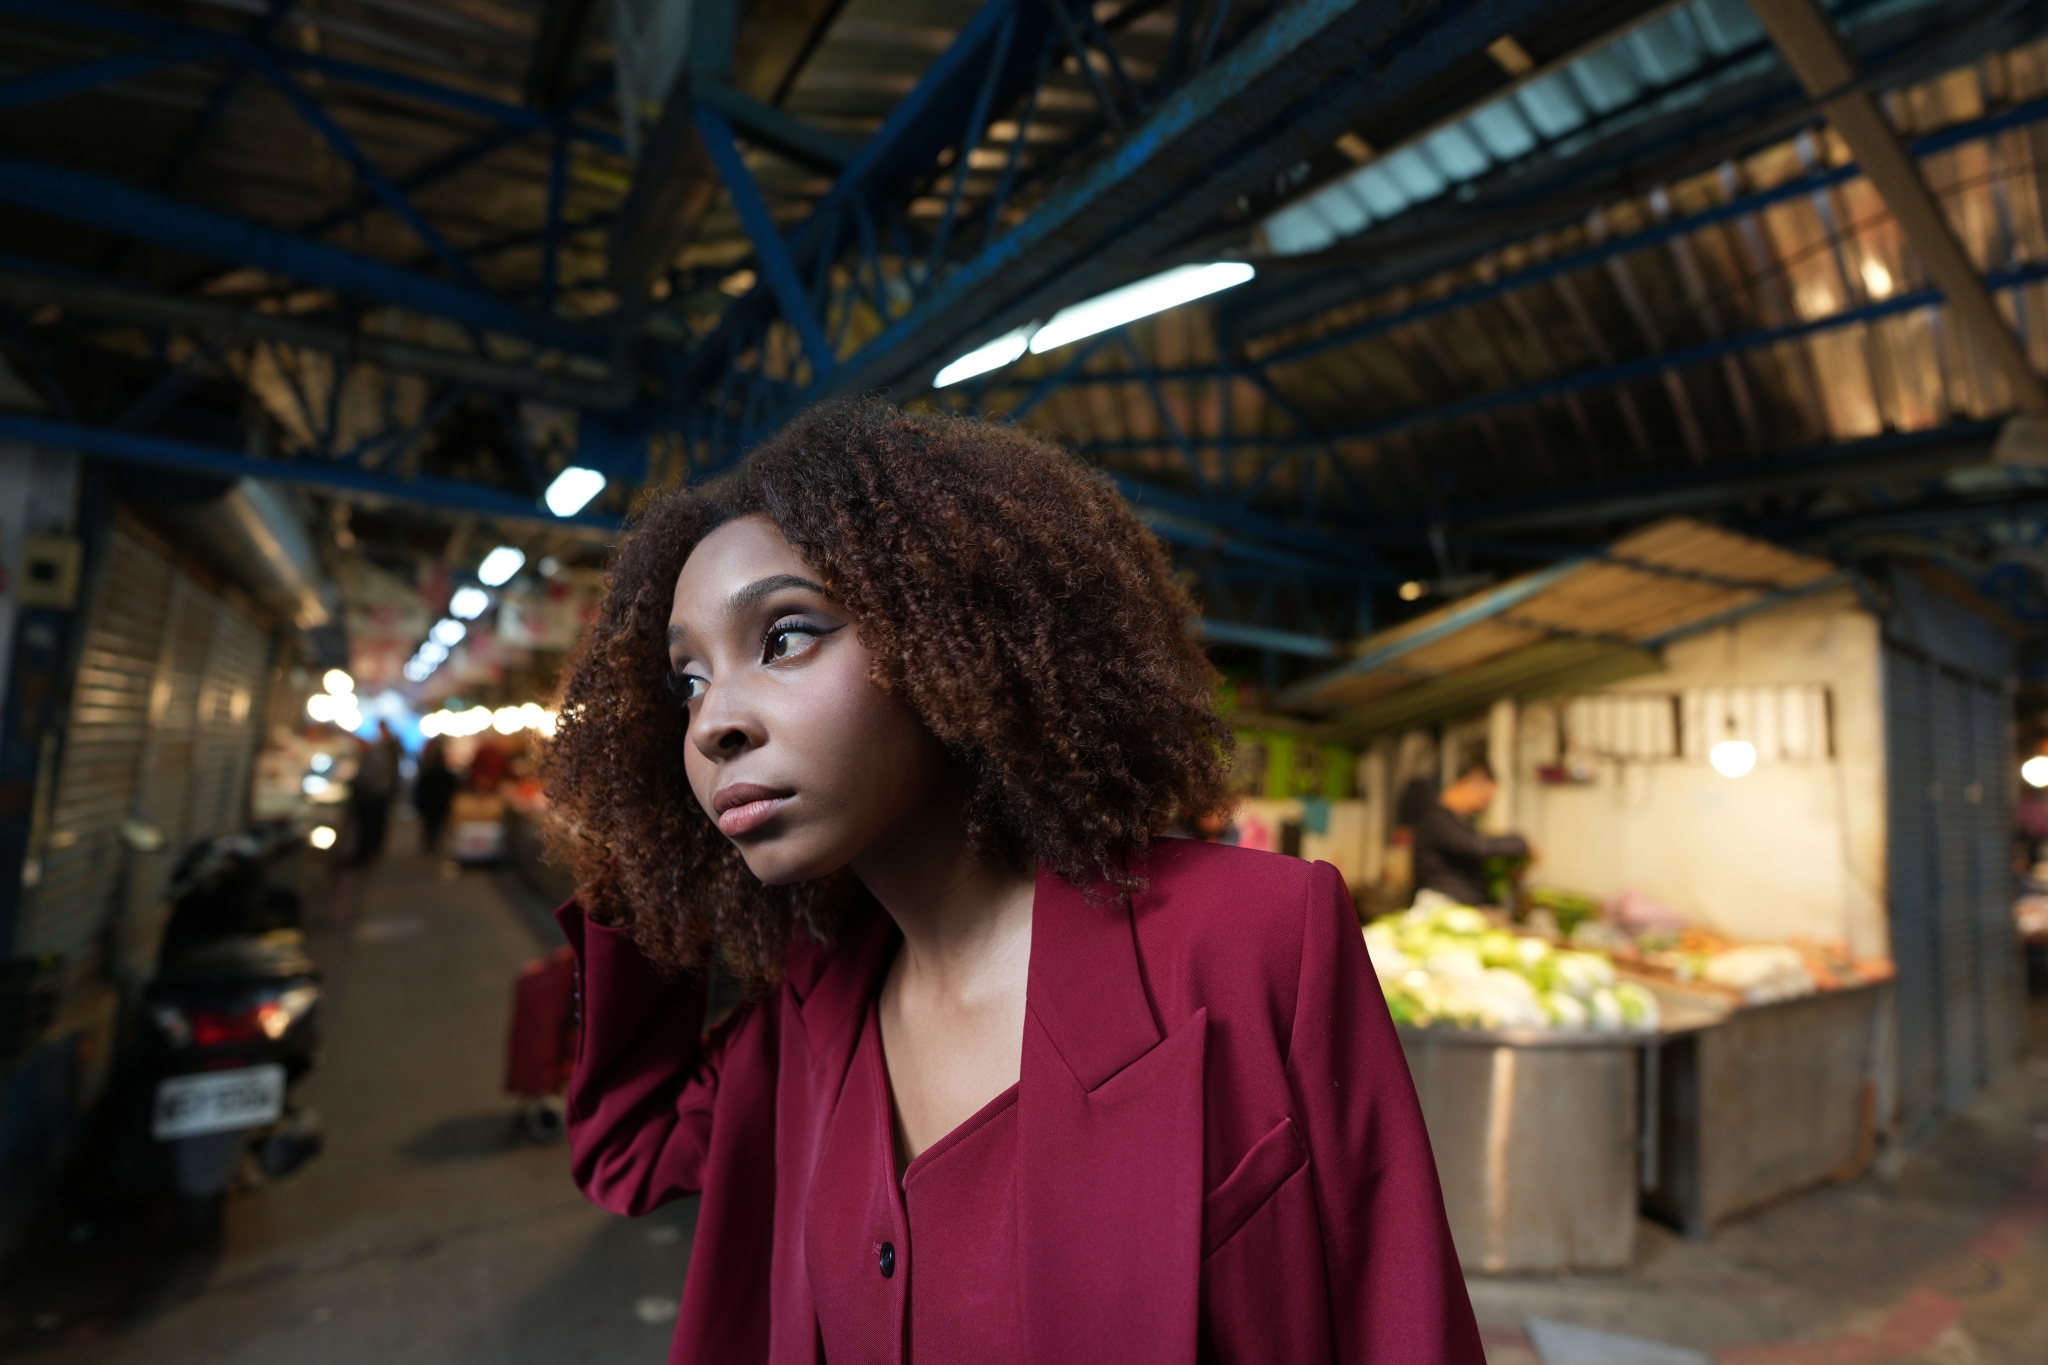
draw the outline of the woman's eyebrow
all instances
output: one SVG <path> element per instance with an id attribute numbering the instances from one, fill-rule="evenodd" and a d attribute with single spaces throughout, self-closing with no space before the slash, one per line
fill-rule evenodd
<path id="1" fill-rule="evenodd" d="M 740 588 L 728 599 L 727 612 L 735 615 L 757 605 L 764 599 L 785 590 L 806 590 L 827 596 L 825 589 L 819 584 L 794 574 L 780 574 L 766 577 Z"/>

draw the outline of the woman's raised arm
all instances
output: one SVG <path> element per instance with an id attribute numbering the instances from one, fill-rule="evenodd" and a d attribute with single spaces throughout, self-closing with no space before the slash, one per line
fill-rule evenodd
<path id="1" fill-rule="evenodd" d="M 702 1036 L 707 991 L 701 975 L 664 982 L 623 930 L 591 922 L 573 901 L 556 915 L 577 957 L 581 1034 L 567 1093 L 567 1114 L 575 1180 L 591 1201 L 615 1213 L 636 1216 L 701 1189 L 723 1066 L 734 1051 L 747 1052 L 750 1032 L 759 1032 L 759 1011 L 743 1008 L 706 1040 Z"/>

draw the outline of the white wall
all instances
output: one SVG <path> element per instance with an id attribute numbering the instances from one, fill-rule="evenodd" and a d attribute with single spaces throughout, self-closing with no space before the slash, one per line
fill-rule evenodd
<path id="1" fill-rule="evenodd" d="M 1669 646 L 1666 671 L 1621 683 L 1609 691 L 1665 693 L 1704 688 L 1823 683 L 1831 690 L 1835 757 L 1811 762 L 1762 762 L 1745 778 L 1725 779 L 1700 759 L 1593 760 L 1591 784 L 1555 787 L 1537 781 L 1536 768 L 1554 757 L 1559 702 L 1525 706 L 1519 730 L 1512 823 L 1536 843 L 1540 856 L 1533 880 L 1602 896 L 1631 887 L 1709 927 L 1738 938 L 1845 940 L 1860 957 L 1888 952 L 1885 900 L 1885 793 L 1879 624 L 1845 587 Z"/>

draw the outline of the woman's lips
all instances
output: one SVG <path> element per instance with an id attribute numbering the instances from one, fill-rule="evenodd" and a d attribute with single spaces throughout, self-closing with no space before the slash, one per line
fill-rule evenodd
<path id="1" fill-rule="evenodd" d="M 728 807 L 718 812 L 717 823 L 722 833 L 731 839 L 753 831 L 771 819 L 792 799 L 790 795 L 777 794 L 757 797 Z"/>

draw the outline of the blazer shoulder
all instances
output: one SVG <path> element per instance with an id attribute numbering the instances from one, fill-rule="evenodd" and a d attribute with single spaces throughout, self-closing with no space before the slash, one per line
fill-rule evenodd
<path id="1" fill-rule="evenodd" d="M 1133 906 L 1140 940 L 1148 960 L 1175 976 L 1186 973 L 1213 981 L 1220 976 L 1246 975 L 1263 978 L 1273 987 L 1291 987 L 1297 975 L 1309 915 L 1326 912 L 1330 899 L 1347 897 L 1336 869 L 1289 856 L 1181 839 L 1160 839 L 1132 868 L 1146 881 Z"/>

